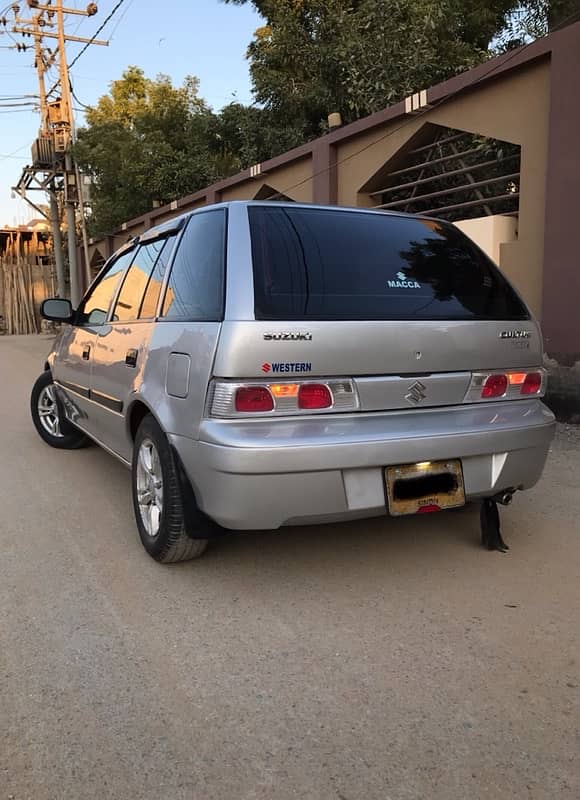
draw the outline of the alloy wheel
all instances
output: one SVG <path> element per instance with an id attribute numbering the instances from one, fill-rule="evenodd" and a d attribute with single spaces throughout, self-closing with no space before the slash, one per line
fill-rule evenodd
<path id="1" fill-rule="evenodd" d="M 140 445 L 137 457 L 137 470 L 136 479 L 137 501 L 142 522 L 148 535 L 155 539 L 159 532 L 163 507 L 163 481 L 161 464 L 156 446 L 150 438 L 144 438 Z"/>
<path id="2" fill-rule="evenodd" d="M 51 436 L 60 438 L 63 436 L 60 426 L 60 415 L 56 397 L 54 384 L 49 384 L 41 390 L 38 399 L 37 408 L 40 422 L 45 431 Z"/>

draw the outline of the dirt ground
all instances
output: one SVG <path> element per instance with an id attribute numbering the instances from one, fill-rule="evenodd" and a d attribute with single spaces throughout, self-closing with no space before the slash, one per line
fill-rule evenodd
<path id="1" fill-rule="evenodd" d="M 502 800 L 506 798 L 576 800 L 580 795 L 580 433 L 577 427 L 561 426 L 542 482 L 502 513 L 509 554 L 489 553 L 480 548 L 477 509 L 398 520 L 381 519 L 342 525 L 225 537 L 199 561 L 171 567 L 158 566 L 142 550 L 131 513 L 129 473 L 97 447 L 75 452 L 54 452 L 38 438 L 29 419 L 28 394 L 50 344 L 43 336 L 0 339 L 0 487 L 0 800 L 295 800 Z"/>

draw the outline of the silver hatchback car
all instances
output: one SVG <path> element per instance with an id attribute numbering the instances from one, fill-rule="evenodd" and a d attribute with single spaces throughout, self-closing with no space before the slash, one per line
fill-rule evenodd
<path id="1" fill-rule="evenodd" d="M 134 507 L 140 537 L 150 556 L 164 563 L 197 557 L 221 529 L 276 529 L 280 526 L 437 511 L 481 500 L 483 540 L 491 548 L 504 549 L 495 502 L 508 503 L 515 491 L 532 487 L 540 479 L 555 426 L 554 417 L 541 401 L 546 385 L 540 329 L 516 292 L 489 259 L 453 225 L 430 218 L 361 210 L 274 203 L 236 202 L 201 209 L 155 228 L 127 244 L 107 262 L 75 311 L 64 298 L 44 301 L 44 318 L 65 322 L 32 392 L 31 411 L 39 435 L 55 448 L 76 448 L 93 439 L 131 469 Z"/>

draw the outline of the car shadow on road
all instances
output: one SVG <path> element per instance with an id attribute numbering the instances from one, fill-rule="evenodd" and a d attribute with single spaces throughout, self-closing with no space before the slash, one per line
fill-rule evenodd
<path id="1" fill-rule="evenodd" d="M 450 560 L 458 548 L 464 551 L 476 551 L 480 549 L 480 535 L 478 507 L 473 505 L 457 511 L 395 519 L 384 517 L 340 523 L 282 528 L 276 531 L 252 532 L 228 532 L 212 541 L 204 559 L 205 563 L 218 562 L 228 569 L 235 564 L 239 570 L 246 563 L 254 565 L 259 562 L 265 567 L 273 568 L 279 564 L 298 569 L 307 564 L 313 569 L 317 564 L 326 568 L 339 567 L 359 562 L 402 564 L 418 559 L 423 564 L 435 564 Z"/>
<path id="2" fill-rule="evenodd" d="M 224 583 L 235 573 L 239 578 L 268 573 L 275 581 L 307 573 L 312 579 L 321 578 L 330 572 L 345 573 L 355 571 L 361 576 L 387 571 L 421 572 L 428 569 L 454 569 L 459 560 L 480 563 L 480 558 L 494 558 L 482 549 L 480 543 L 479 508 L 476 503 L 453 511 L 397 518 L 383 517 L 322 525 L 294 526 L 273 531 L 225 532 L 211 541 L 208 550 L 201 559 L 168 567 L 179 584 L 190 575 L 196 581 L 207 579 Z M 90 462 L 89 472 L 98 477 L 98 494 L 107 498 L 112 514 L 118 523 L 114 548 L 131 551 L 157 569 L 141 549 L 131 508 L 129 472 L 102 450 L 95 448 L 75 453 L 72 458 Z M 518 519 L 513 509 L 502 512 L 507 540 L 516 542 L 522 531 L 522 519 L 517 525 L 511 524 Z"/>

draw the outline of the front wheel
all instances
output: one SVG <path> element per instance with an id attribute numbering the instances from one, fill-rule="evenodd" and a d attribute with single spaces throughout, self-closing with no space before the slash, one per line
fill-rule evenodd
<path id="1" fill-rule="evenodd" d="M 60 449 L 76 449 L 86 446 L 90 440 L 66 419 L 56 392 L 56 388 L 50 371 L 44 371 L 36 381 L 32 389 L 30 405 L 33 422 L 37 431 L 43 440 L 52 447 Z"/>
<path id="2" fill-rule="evenodd" d="M 147 415 L 140 425 L 135 439 L 132 464 L 132 490 L 135 515 L 141 541 L 150 556 L 162 563 L 170 563 L 188 560 L 201 556 L 207 548 L 208 540 L 204 534 L 208 532 L 210 523 L 199 511 L 192 513 L 186 511 L 188 505 L 176 458 L 164 433 L 151 415 Z"/>

